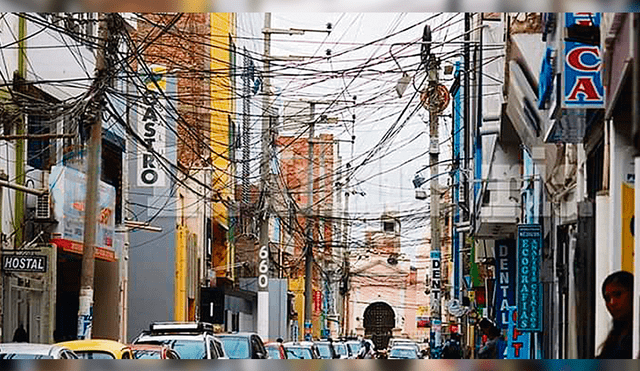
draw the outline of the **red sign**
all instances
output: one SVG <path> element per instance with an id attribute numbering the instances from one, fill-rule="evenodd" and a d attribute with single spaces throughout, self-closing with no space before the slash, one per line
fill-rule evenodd
<path id="1" fill-rule="evenodd" d="M 322 308 L 322 292 L 320 291 L 314 291 L 313 294 L 313 301 L 314 307 L 313 311 L 316 312 L 321 312 Z"/>
<path id="2" fill-rule="evenodd" d="M 62 239 L 51 239 L 50 242 L 54 244 L 63 251 L 75 253 L 81 255 L 83 254 L 83 244 L 75 242 L 70 240 Z M 111 250 L 100 247 L 96 247 L 95 252 L 94 258 L 110 262 L 115 262 L 115 251 Z"/>
<path id="3" fill-rule="evenodd" d="M 416 317 L 417 323 L 417 328 L 426 328 L 431 327 L 431 324 L 430 317 L 426 316 L 418 316 Z"/>
<path id="4" fill-rule="evenodd" d="M 475 290 L 475 296 L 476 304 L 480 306 L 486 306 L 486 300 L 485 289 L 484 287 L 480 287 Z"/>
<path id="5" fill-rule="evenodd" d="M 450 326 L 450 332 L 453 333 L 458 333 L 458 326 L 457 324 L 453 324 L 451 325 Z"/>

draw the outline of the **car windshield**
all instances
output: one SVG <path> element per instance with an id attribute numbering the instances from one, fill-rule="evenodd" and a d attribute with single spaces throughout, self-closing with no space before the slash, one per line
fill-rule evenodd
<path id="1" fill-rule="evenodd" d="M 53 357 L 48 355 L 36 354 L 31 354 L 9 353 L 1 353 L 0 356 L 0 360 L 19 359 L 53 359 Z"/>
<path id="2" fill-rule="evenodd" d="M 147 343 L 154 344 L 164 344 L 169 346 L 176 351 L 179 355 L 181 359 L 206 359 L 206 352 L 204 340 L 173 339 L 155 340 L 156 339 L 148 341 L 140 341 L 136 343 L 143 344 Z"/>
<path id="3" fill-rule="evenodd" d="M 251 359 L 250 353 L 248 339 L 243 337 L 225 336 L 220 336 L 220 340 L 222 341 L 226 355 L 231 359 Z"/>
<path id="4" fill-rule="evenodd" d="M 111 354 L 106 352 L 94 351 L 75 351 L 79 359 L 115 359 L 115 357 Z"/>
<path id="5" fill-rule="evenodd" d="M 415 352 L 410 349 L 397 348 L 393 348 L 388 356 L 393 358 L 412 359 L 416 359 L 417 357 Z"/>
<path id="6" fill-rule="evenodd" d="M 347 356 L 348 354 L 347 348 L 346 348 L 345 344 L 339 343 L 334 343 L 334 347 L 336 351 L 339 355 Z"/>
<path id="7" fill-rule="evenodd" d="M 318 351 L 319 349 L 320 358 L 325 359 L 331 359 L 332 357 L 331 350 L 329 344 L 325 343 L 317 343 Z"/>
<path id="8" fill-rule="evenodd" d="M 159 351 L 153 350 L 134 350 L 133 353 L 135 359 L 161 359 L 161 354 Z"/>
<path id="9" fill-rule="evenodd" d="M 351 351 L 352 354 L 356 354 L 359 352 L 361 345 L 360 343 L 354 342 L 352 343 L 348 343 L 347 345 Z"/>
<path id="10" fill-rule="evenodd" d="M 312 354 L 310 349 L 297 347 L 295 348 L 290 347 L 286 349 L 287 353 L 289 359 L 313 359 Z"/>

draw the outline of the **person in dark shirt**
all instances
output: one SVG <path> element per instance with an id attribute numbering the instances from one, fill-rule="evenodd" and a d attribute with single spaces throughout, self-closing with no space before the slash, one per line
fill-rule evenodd
<path id="1" fill-rule="evenodd" d="M 484 318 L 480 321 L 479 326 L 483 334 L 487 336 L 487 341 L 478 351 L 478 358 L 483 359 L 501 359 L 502 357 L 501 352 L 504 348 L 503 344 L 502 333 L 495 323 L 487 318 Z"/>
<path id="2" fill-rule="evenodd" d="M 600 346 L 600 353 L 595 357 L 599 359 L 632 359 L 632 337 L 633 303 L 632 299 L 634 278 L 632 273 L 624 271 L 619 271 L 609 275 L 602 284 L 602 294 L 606 304 L 607 309 L 613 319 L 613 326 L 604 342 Z"/>
<path id="3" fill-rule="evenodd" d="M 460 346 L 459 335 L 456 333 L 452 333 L 449 339 L 445 343 L 442 354 L 442 359 L 462 359 L 462 351 Z"/>
<path id="4" fill-rule="evenodd" d="M 18 328 L 15 330 L 12 342 L 28 342 L 28 335 L 22 324 L 20 324 Z"/>

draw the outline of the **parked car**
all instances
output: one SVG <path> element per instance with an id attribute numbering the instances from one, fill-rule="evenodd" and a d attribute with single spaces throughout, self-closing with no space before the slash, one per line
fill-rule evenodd
<path id="1" fill-rule="evenodd" d="M 150 329 L 142 332 L 131 342 L 134 344 L 166 345 L 176 351 L 181 359 L 228 359 L 221 342 L 215 335 L 213 331 L 213 325 L 205 322 L 155 322 L 150 325 Z"/>
<path id="2" fill-rule="evenodd" d="M 313 342 L 316 344 L 316 345 L 318 349 L 320 356 L 321 359 L 333 359 L 340 358 L 339 354 L 337 353 L 335 349 L 332 341 L 326 340 L 321 340 Z"/>
<path id="3" fill-rule="evenodd" d="M 2 343 L 0 346 L 0 360 L 36 359 L 78 359 L 78 357 L 71 349 L 58 345 L 31 343 Z"/>
<path id="4" fill-rule="evenodd" d="M 418 350 L 417 352 L 416 348 L 410 345 L 395 345 L 389 350 L 387 358 L 390 359 L 419 359 Z"/>
<path id="5" fill-rule="evenodd" d="M 320 359 L 320 355 L 317 346 L 313 342 L 307 341 L 303 341 L 301 342 L 287 342 L 283 344 L 287 353 L 287 359 Z"/>
<path id="6" fill-rule="evenodd" d="M 131 350 L 128 345 L 116 341 L 105 339 L 88 339 L 86 340 L 75 340 L 58 343 L 57 345 L 73 350 L 77 354 L 79 359 L 134 359 Z"/>
<path id="7" fill-rule="evenodd" d="M 351 353 L 351 352 L 348 346 L 343 342 L 338 341 L 340 342 L 334 342 L 333 344 L 337 354 L 338 354 L 340 359 L 351 359 L 355 357 L 355 355 Z"/>
<path id="8" fill-rule="evenodd" d="M 137 344 L 131 344 L 130 348 L 133 354 L 134 359 L 181 359 L 177 352 L 166 345 Z"/>
<path id="9" fill-rule="evenodd" d="M 410 339 L 402 338 L 394 338 L 389 341 L 388 349 L 390 349 L 396 346 L 408 346 L 415 347 L 418 354 L 421 352 L 420 345 L 416 342 Z"/>
<path id="10" fill-rule="evenodd" d="M 353 356 L 350 357 L 355 359 L 360 350 L 361 346 L 361 342 L 358 340 L 347 340 L 345 343 L 352 355 Z"/>
<path id="11" fill-rule="evenodd" d="M 287 359 L 287 353 L 282 343 L 278 342 L 272 342 L 265 344 L 265 348 L 268 354 L 268 358 L 271 359 Z"/>
<path id="12" fill-rule="evenodd" d="M 266 359 L 268 356 L 262 340 L 258 334 L 247 332 L 238 332 L 234 333 L 216 334 L 222 343 L 226 354 L 231 359 Z"/>

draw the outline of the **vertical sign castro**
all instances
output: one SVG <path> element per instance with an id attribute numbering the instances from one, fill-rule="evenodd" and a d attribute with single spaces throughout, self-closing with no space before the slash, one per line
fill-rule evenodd
<path id="1" fill-rule="evenodd" d="M 164 92 L 166 89 L 166 68 L 159 66 L 150 66 L 151 73 L 141 72 L 141 77 L 145 83 L 145 91 L 143 99 L 139 103 L 140 109 L 138 115 L 138 131 L 145 143 L 146 147 L 142 147 L 138 156 L 138 165 L 137 186 L 144 187 L 166 187 L 166 181 L 165 172 L 152 150 L 164 157 L 166 150 L 166 132 L 167 120 L 166 107 L 167 101 L 164 97 Z"/>
<path id="2" fill-rule="evenodd" d="M 542 289 L 539 275 L 541 260 L 542 236 L 542 229 L 540 224 L 526 224 L 524 225 L 518 225 L 517 278 L 517 310 L 518 316 L 517 329 L 524 332 L 542 331 Z"/>

